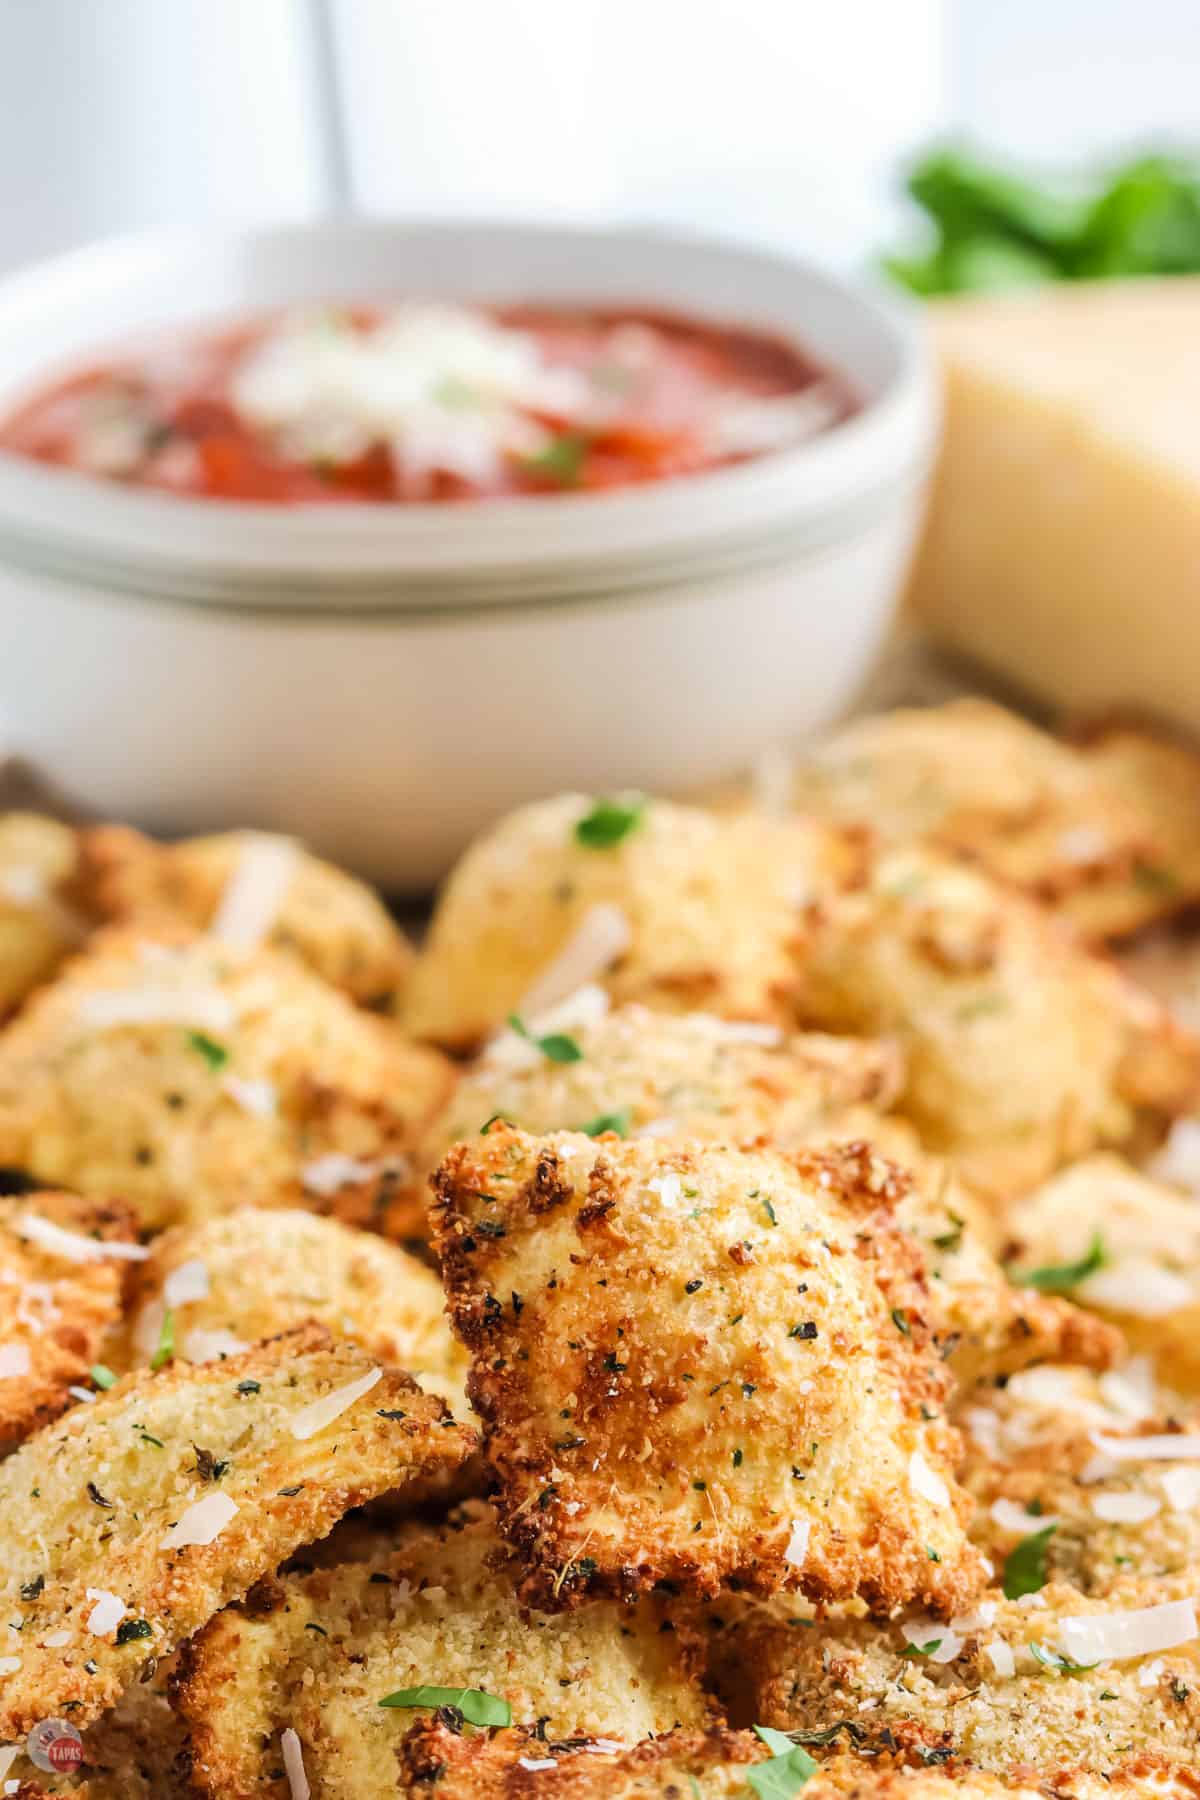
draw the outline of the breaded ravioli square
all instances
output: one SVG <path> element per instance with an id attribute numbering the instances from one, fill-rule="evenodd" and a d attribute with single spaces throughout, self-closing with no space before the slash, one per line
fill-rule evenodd
<path id="1" fill-rule="evenodd" d="M 469 848 L 447 881 L 410 981 L 403 1017 L 411 1034 L 463 1051 L 476 1047 L 515 1010 L 537 1014 L 591 980 L 603 984 L 617 1002 L 637 1001 L 660 1010 L 707 1011 L 725 1018 L 790 1023 L 789 994 L 794 983 L 791 944 L 811 899 L 851 877 L 858 861 L 856 834 L 805 820 L 731 816 L 639 797 L 606 803 L 568 794 L 513 812 Z"/>
<path id="2" fill-rule="evenodd" d="M 286 839 L 255 832 L 232 832 L 164 844 L 122 825 L 103 825 L 82 831 L 77 889 L 90 912 L 102 921 L 142 928 L 180 927 L 226 934 L 234 943 L 247 937 L 272 948 L 291 951 L 312 970 L 363 1006 L 394 1005 L 413 958 L 412 948 L 376 894 L 362 882 Z"/>
<path id="3" fill-rule="evenodd" d="M 106 1334 L 121 1315 L 123 1274 L 131 1259 L 149 1254 L 137 1244 L 134 1215 L 121 1203 L 90 1200 L 63 1193 L 45 1192 L 0 1199 L 0 1454 L 64 1411 L 72 1402 L 72 1390 L 88 1382 Z"/>
<path id="4" fill-rule="evenodd" d="M 208 938 L 152 939 L 116 929 L 99 935 L 0 1035 L 0 1164 L 29 1171 L 40 1184 L 127 1198 L 150 1228 L 200 1221 L 243 1204 L 304 1206 L 366 1221 L 401 1179 L 414 1137 L 448 1093 L 453 1073 L 438 1053 L 406 1041 L 390 1023 L 367 1014 L 290 958 L 268 950 L 236 951 Z"/>
<path id="5" fill-rule="evenodd" d="M 392 1791 L 397 1747 L 416 1721 L 431 1719 L 439 1702 L 397 1705 L 420 1689 L 480 1690 L 507 1707 L 515 1724 L 557 1738 L 591 1735 L 633 1741 L 683 1725 L 703 1726 L 715 1715 L 697 1679 L 702 1657 L 699 1636 L 665 1596 L 625 1609 L 606 1599 L 553 1616 L 529 1610 L 518 1600 L 513 1567 L 488 1515 L 464 1526 L 412 1531 L 398 1547 L 365 1563 L 320 1569 L 262 1585 L 244 1606 L 226 1610 L 184 1651 L 174 1697 L 189 1726 L 194 1781 L 216 1800 L 288 1800 L 281 1736 L 292 1731 L 311 1787 L 326 1800 L 355 1800 Z"/>
<path id="6" fill-rule="evenodd" d="M 464 1414 L 466 1356 L 446 1321 L 441 1283 L 434 1272 L 406 1251 L 379 1238 L 302 1210 L 243 1208 L 197 1225 L 176 1227 L 156 1238 L 148 1258 L 134 1271 L 127 1306 L 127 1327 L 109 1359 L 121 1370 L 150 1363 L 159 1345 L 167 1311 L 178 1354 L 196 1363 L 234 1354 L 313 1318 L 336 1336 L 351 1338 L 380 1361 L 405 1369 L 429 1392 L 443 1398 L 460 1417 Z"/>
<path id="7" fill-rule="evenodd" d="M 791 1156 L 697 1144 L 524 1135 L 501 1124 L 451 1152 L 436 1175 L 435 1237 L 454 1323 L 473 1353 L 469 1393 L 486 1426 L 485 1450 L 498 1483 L 501 1526 L 528 1564 L 523 1593 L 542 1604 L 569 1605 L 596 1591 L 631 1596 L 662 1580 L 703 1596 L 734 1580 L 763 1593 L 796 1586 L 818 1599 L 861 1597 L 884 1611 L 917 1597 L 942 1610 L 955 1607 L 979 1580 L 979 1565 L 964 1536 L 968 1505 L 952 1479 L 957 1439 L 939 1416 L 949 1379 L 932 1341 L 922 1254 L 893 1217 L 906 1178 L 863 1145 Z"/>
<path id="8" fill-rule="evenodd" d="M 1200 1391 L 1200 1210 L 1195 1199 L 1138 1170 L 1116 1155 L 1095 1155 L 1071 1166 L 1019 1202 L 1006 1214 L 1007 1257 L 1024 1272 L 1044 1281 L 1059 1280 L 1081 1305 L 1095 1309 L 1120 1327 L 1133 1349 L 1154 1356 L 1163 1379 L 1186 1393 Z M 1190 1143 L 1196 1128 L 1192 1121 L 1181 1121 L 1176 1130 L 1188 1134 L 1180 1143 Z"/>
<path id="9" fill-rule="evenodd" d="M 0 812 L 0 1020 L 10 1013 L 45 979 L 86 934 L 86 923 L 72 906 L 67 894 L 76 873 L 78 854 L 77 834 L 63 823 L 36 813 Z"/>
<path id="10" fill-rule="evenodd" d="M 821 744 L 796 767 L 792 799 L 799 810 L 838 821 L 867 823 L 887 843 L 922 841 L 967 859 L 1058 912 L 1091 942 L 1121 938 L 1200 896 L 1200 760 L 1191 752 L 1140 731 L 1112 730 L 1082 745 L 1065 742 L 992 702 L 969 697 L 936 707 L 898 709 L 850 722 Z"/>
<path id="11" fill-rule="evenodd" d="M 634 1747 L 606 1741 L 553 1742 L 528 1732 L 465 1736 L 436 1721 L 414 1727 L 399 1750 L 399 1800 L 437 1800 L 449 1793 L 457 1800 L 754 1800 L 789 1800 L 802 1792 L 806 1800 L 1192 1800 L 1197 1783 L 1187 1759 L 1143 1755 L 1124 1759 L 1101 1774 L 1060 1765 L 1042 1769 L 1023 1764 L 1003 1778 L 964 1762 L 949 1763 L 935 1754 L 926 1761 L 885 1751 L 867 1758 L 848 1753 L 828 1755 L 817 1766 L 803 1736 L 720 1729 L 705 1733 L 680 1731 Z"/>
<path id="12" fill-rule="evenodd" d="M 100 1715 L 153 1659 L 166 1654 L 303 1544 L 325 1535 L 345 1512 L 385 1492 L 466 1460 L 474 1440 L 403 1374 L 384 1370 L 360 1350 L 311 1325 L 222 1362 L 130 1376 L 37 1434 L 0 1465 L 0 1587 L 9 1637 L 0 1671 L 0 1742 L 23 1736 L 42 1718 L 66 1714 L 81 1729 Z"/>
<path id="13" fill-rule="evenodd" d="M 872 858 L 862 886 L 833 897 L 819 910 L 801 956 L 800 1015 L 816 1029 L 896 1037 L 908 1071 L 899 1108 L 915 1122 L 929 1148 L 952 1154 L 971 1181 L 1003 1195 L 1032 1185 L 1072 1158 L 1131 1137 L 1141 1108 L 1164 1116 L 1188 1109 L 1200 1077 L 1200 1044 L 1106 962 L 1093 956 L 1036 906 L 945 855 L 918 847 L 888 851 Z"/>

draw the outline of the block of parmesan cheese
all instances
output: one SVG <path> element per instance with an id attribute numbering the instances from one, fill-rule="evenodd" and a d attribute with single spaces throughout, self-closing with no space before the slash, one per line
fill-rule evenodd
<path id="1" fill-rule="evenodd" d="M 939 640 L 979 659 L 1036 694 L 1077 711 L 1133 704 L 1195 727 L 1200 721 L 1200 277 L 1055 286 L 1021 295 L 942 302 L 930 309 L 945 371 L 947 421 L 939 472 L 911 590 L 912 606 Z"/>

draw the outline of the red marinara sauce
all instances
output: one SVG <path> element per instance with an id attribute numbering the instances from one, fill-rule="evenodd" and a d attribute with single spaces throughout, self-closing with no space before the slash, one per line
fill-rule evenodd
<path id="1" fill-rule="evenodd" d="M 638 309 L 488 308 L 414 304 L 390 310 L 352 306 L 270 316 L 221 328 L 182 330 L 49 382 L 0 421 L 0 450 L 138 487 L 196 497 L 275 504 L 428 502 L 619 488 L 729 465 L 800 442 L 843 421 L 858 408 L 852 385 L 794 344 L 756 331 Z"/>

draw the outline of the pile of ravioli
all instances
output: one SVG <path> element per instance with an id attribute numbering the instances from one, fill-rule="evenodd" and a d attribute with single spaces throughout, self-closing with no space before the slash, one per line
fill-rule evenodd
<path id="1" fill-rule="evenodd" d="M 1190 1795 L 1200 1791 L 1200 1028 L 1200 761 L 1185 747 L 1128 727 L 1062 741 L 985 702 L 866 718 L 703 808 L 635 795 L 556 797 L 501 818 L 450 874 L 419 953 L 364 886 L 285 840 L 246 832 L 162 845 L 125 828 L 0 817 L 0 1792 L 132 1800 L 467 1800 L 713 1799 L 924 1800 Z"/>

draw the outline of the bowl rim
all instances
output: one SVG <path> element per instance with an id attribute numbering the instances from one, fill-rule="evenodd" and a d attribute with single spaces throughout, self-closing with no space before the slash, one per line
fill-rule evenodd
<path id="1" fill-rule="evenodd" d="M 475 502 L 372 507 L 353 502 L 278 508 L 139 490 L 0 451 L 0 558 L 29 567 L 69 565 L 73 575 L 93 565 L 104 584 L 130 582 L 202 601 L 208 587 L 215 603 L 302 607 L 405 605 L 405 589 L 431 584 L 446 605 L 483 604 L 511 593 L 514 581 L 593 586 L 604 572 L 688 564 L 707 551 L 736 558 L 741 546 L 759 556 L 763 537 L 817 544 L 855 525 L 899 481 L 923 473 L 932 455 L 937 394 L 926 330 L 918 308 L 869 281 L 851 279 L 807 259 L 689 232 L 504 220 L 370 218 L 142 234 L 99 241 L 0 277 L 0 334 L 68 292 L 82 312 L 90 297 L 207 256 L 382 242 L 401 236 L 429 241 L 523 239 L 562 246 L 565 259 L 584 242 L 633 255 L 650 245 L 657 255 L 699 256 L 807 288 L 852 311 L 895 365 L 889 379 L 851 418 L 798 446 L 764 454 L 737 465 L 610 492 L 498 498 Z M 705 317 L 703 305 L 680 299 L 679 308 Z"/>

